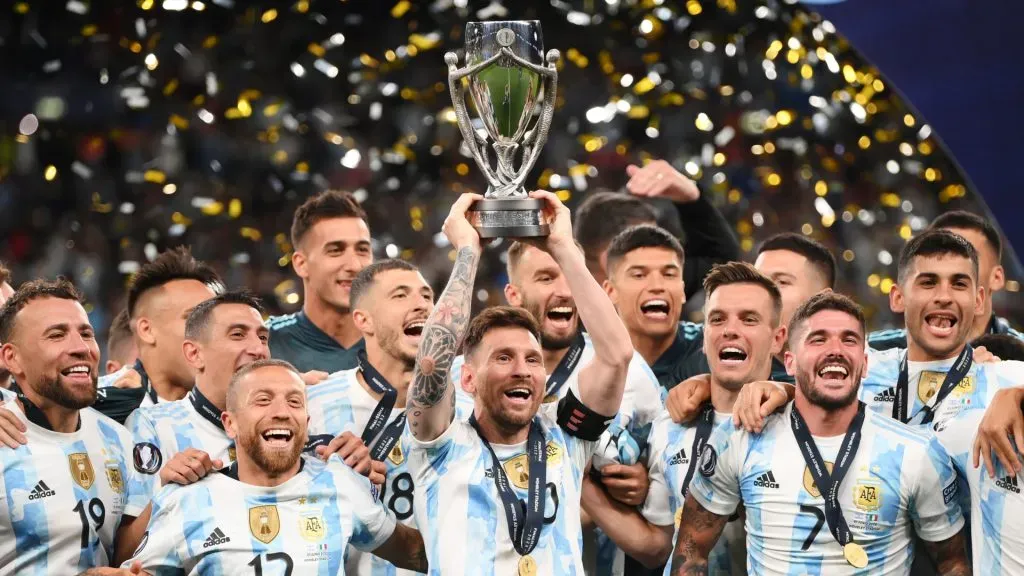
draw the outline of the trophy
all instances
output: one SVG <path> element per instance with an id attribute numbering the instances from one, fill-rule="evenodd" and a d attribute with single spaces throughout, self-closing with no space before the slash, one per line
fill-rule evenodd
<path id="1" fill-rule="evenodd" d="M 485 199 L 474 203 L 467 215 L 482 238 L 546 236 L 549 232 L 543 209 L 544 201 L 529 198 L 523 183 L 539 156 L 548 134 L 554 110 L 559 52 L 551 49 L 545 56 L 539 21 L 468 22 L 465 33 L 465 68 L 458 68 L 458 56 L 453 52 L 446 53 L 444 58 L 449 70 L 449 84 L 457 121 L 466 146 L 488 181 Z M 467 109 L 465 94 L 467 86 L 483 129 L 477 130 Z M 496 162 L 493 168 L 487 146 L 488 141 L 493 149 Z"/>

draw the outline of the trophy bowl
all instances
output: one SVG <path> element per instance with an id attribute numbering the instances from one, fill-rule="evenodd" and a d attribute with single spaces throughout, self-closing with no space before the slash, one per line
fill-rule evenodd
<path id="1" fill-rule="evenodd" d="M 465 34 L 465 67 L 458 68 L 458 56 L 451 51 L 444 56 L 449 69 L 449 84 L 458 125 L 466 146 L 488 181 L 485 199 L 474 203 L 468 216 L 482 238 L 547 236 L 548 225 L 543 212 L 544 202 L 529 197 L 522 183 L 537 160 L 547 136 L 553 114 L 557 82 L 556 64 L 559 57 L 557 49 L 544 54 L 540 24 L 536 21 L 468 22 Z M 466 104 L 467 90 L 473 103 L 477 122 L 482 128 L 478 130 Z"/>

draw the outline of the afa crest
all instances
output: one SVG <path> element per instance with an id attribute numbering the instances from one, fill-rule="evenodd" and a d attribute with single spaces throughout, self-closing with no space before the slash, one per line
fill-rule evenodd
<path id="1" fill-rule="evenodd" d="M 299 519 L 299 531 L 301 536 L 306 540 L 310 542 L 317 542 L 323 539 L 326 533 L 326 528 L 323 517 L 320 512 L 302 514 Z"/>
<path id="2" fill-rule="evenodd" d="M 278 534 L 280 530 L 280 519 L 276 505 L 268 505 L 266 506 L 260 506 L 249 509 L 249 524 L 252 535 L 258 540 L 268 545 Z"/>
<path id="3" fill-rule="evenodd" d="M 817 498 L 821 497 L 821 494 L 808 467 L 805 466 L 805 470 L 803 476 L 803 487 L 812 497 Z M 825 465 L 829 474 L 831 474 L 833 467 L 833 463 L 826 461 Z"/>
<path id="4" fill-rule="evenodd" d="M 69 468 L 74 482 L 84 489 L 88 490 L 94 482 L 95 476 L 93 467 L 87 453 L 73 453 L 68 455 Z"/>
<path id="5" fill-rule="evenodd" d="M 880 483 L 870 480 L 859 480 L 853 489 L 854 505 L 859 509 L 868 512 L 876 511 L 881 507 L 882 501 L 882 489 Z"/>

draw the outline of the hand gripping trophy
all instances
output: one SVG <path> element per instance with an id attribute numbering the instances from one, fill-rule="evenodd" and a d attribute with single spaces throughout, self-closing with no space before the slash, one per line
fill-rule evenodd
<path id="1" fill-rule="evenodd" d="M 445 60 L 449 70 L 449 84 L 457 121 L 467 147 L 489 183 L 484 200 L 474 203 L 468 215 L 482 238 L 547 236 L 549 227 L 542 212 L 543 202 L 529 198 L 523 184 L 539 156 L 548 134 L 554 110 L 559 52 L 551 49 L 544 55 L 540 23 L 535 21 L 468 22 L 465 34 L 465 68 L 458 68 L 458 56 L 453 52 L 445 53 Z M 476 130 L 466 105 L 465 92 L 467 87 L 484 130 Z M 492 144 L 497 166 L 492 168 L 487 142 Z"/>

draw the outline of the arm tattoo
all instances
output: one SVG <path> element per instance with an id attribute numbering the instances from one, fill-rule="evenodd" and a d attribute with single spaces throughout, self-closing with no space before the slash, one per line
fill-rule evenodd
<path id="1" fill-rule="evenodd" d="M 449 373 L 459 345 L 469 324 L 471 308 L 472 290 L 479 256 L 470 248 L 461 248 L 458 253 L 450 279 L 423 331 L 423 336 L 418 352 L 409 397 L 410 406 L 429 409 L 442 401 L 450 386 Z"/>
<path id="2" fill-rule="evenodd" d="M 708 557 L 728 521 L 728 517 L 715 514 L 705 509 L 691 496 L 687 496 L 684 505 L 678 539 L 671 563 L 671 575 L 676 576 L 707 575 L 709 572 Z"/>
<path id="3" fill-rule="evenodd" d="M 966 556 L 966 541 L 962 531 L 948 539 L 938 542 L 924 542 L 925 548 L 937 567 L 937 574 L 944 576 L 962 576 L 971 574 L 971 568 Z"/>

